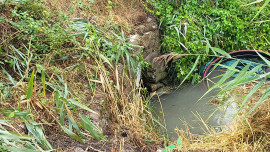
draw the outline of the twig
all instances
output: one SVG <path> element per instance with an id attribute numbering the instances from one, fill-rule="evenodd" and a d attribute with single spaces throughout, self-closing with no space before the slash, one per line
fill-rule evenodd
<path id="1" fill-rule="evenodd" d="M 212 6 L 212 7 L 216 7 L 213 1 L 211 0 L 209 0 L 209 1 Z"/>

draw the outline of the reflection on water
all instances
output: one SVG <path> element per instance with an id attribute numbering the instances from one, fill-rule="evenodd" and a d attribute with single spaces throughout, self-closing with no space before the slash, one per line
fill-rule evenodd
<path id="1" fill-rule="evenodd" d="M 156 103 L 155 106 L 157 110 L 155 111 L 161 111 L 161 105 L 162 105 L 166 126 L 168 133 L 169 137 L 178 137 L 174 131 L 176 127 L 181 128 L 185 130 L 187 125 L 191 133 L 196 134 L 204 134 L 207 130 L 204 124 L 205 123 L 213 128 L 218 129 L 224 124 L 229 125 L 231 119 L 231 115 L 235 114 L 235 107 L 236 105 L 222 108 L 227 111 L 217 110 L 217 106 L 209 104 L 210 99 L 217 94 L 217 91 L 213 91 L 203 98 L 199 100 L 205 93 L 207 89 L 202 83 L 197 85 L 190 85 L 183 88 L 179 90 L 174 91 L 172 94 L 166 95 L 160 97 L 160 103 Z M 223 71 L 214 71 L 211 77 L 215 77 L 216 75 L 220 75 Z M 162 116 L 161 112 L 159 116 Z"/>

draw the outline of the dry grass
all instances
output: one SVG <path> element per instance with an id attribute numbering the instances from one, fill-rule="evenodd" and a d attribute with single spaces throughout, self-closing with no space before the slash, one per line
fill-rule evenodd
<path id="1" fill-rule="evenodd" d="M 252 108 L 260 98 L 265 88 L 262 88 L 253 95 L 250 99 L 248 106 L 248 108 L 239 113 L 239 116 L 234 120 L 233 125 L 228 128 L 228 129 L 221 132 L 216 132 L 212 129 L 206 136 L 202 137 L 195 136 L 189 133 L 180 130 L 183 142 L 183 147 L 179 149 L 183 151 L 239 151 L 243 152 L 250 151 L 248 152 L 259 151 L 270 151 L 270 105 L 269 98 L 265 101 L 250 115 L 245 119 L 247 113 L 251 106 Z M 250 83 L 236 88 L 229 93 L 235 97 L 241 99 L 242 96 L 248 93 L 254 87 L 255 83 Z M 237 94 L 241 92 L 241 96 Z"/>
<path id="2" fill-rule="evenodd" d="M 97 22 L 99 26 L 104 26 L 104 27 L 120 25 L 125 31 L 129 33 L 134 26 L 143 22 L 146 18 L 146 13 L 144 8 L 139 0 L 111 0 L 112 4 L 108 3 L 108 0 L 94 0 L 96 3 L 90 3 L 89 0 L 79 0 L 75 1 L 65 0 L 46 0 L 46 4 L 50 10 L 54 9 L 56 11 L 61 10 L 64 14 L 69 15 L 70 18 L 85 18 Z M 77 3 L 81 1 L 81 4 Z M 73 11 L 70 10 L 73 8 Z M 112 6 L 112 8 L 108 7 Z"/>
<path id="3" fill-rule="evenodd" d="M 101 86 L 102 84 L 103 91 L 106 95 L 106 111 L 110 119 L 110 128 L 113 128 L 116 136 L 123 136 L 123 134 L 127 134 L 127 139 L 131 141 L 135 145 L 142 148 L 143 151 L 150 151 L 155 150 L 156 146 L 155 145 L 161 141 L 160 135 L 154 127 L 155 125 L 152 115 L 147 106 L 148 105 L 143 102 L 147 102 L 143 98 L 141 94 L 141 88 L 136 88 L 134 84 L 134 80 L 130 79 L 124 67 L 123 71 L 119 69 L 112 69 L 104 66 L 101 61 L 96 61 L 99 70 L 98 73 Z M 110 75 L 106 74 L 106 69 L 110 69 Z M 148 140 L 153 142 L 145 142 Z"/>
<path id="4" fill-rule="evenodd" d="M 102 127 L 105 134 L 109 133 L 113 139 L 112 144 L 109 148 L 113 151 L 125 150 L 129 147 L 135 146 L 141 148 L 145 151 L 151 151 L 156 150 L 156 144 L 162 141 L 159 134 L 155 129 L 155 123 L 153 122 L 151 113 L 144 102 L 146 102 L 141 95 L 141 88 L 135 88 L 134 80 L 130 79 L 126 72 L 118 69 L 115 69 L 106 64 L 101 60 L 92 58 L 91 61 L 97 61 L 93 63 L 85 60 L 81 61 L 82 66 L 68 70 L 64 70 L 64 68 L 70 66 L 72 63 L 58 63 L 58 65 L 50 65 L 46 68 L 47 82 L 60 86 L 62 85 L 55 74 L 61 74 L 68 87 L 70 98 L 78 98 L 86 106 L 99 113 L 99 120 L 93 120 L 93 123 Z M 32 111 L 34 120 L 39 123 L 46 123 L 42 126 L 44 129 L 44 133 L 49 141 L 52 136 L 66 136 L 61 133 L 61 128 L 59 124 L 59 114 L 55 112 L 55 91 L 51 90 L 49 86 L 46 86 L 46 96 L 43 96 L 42 89 L 40 80 L 35 80 L 34 83 L 35 84 L 34 89 L 30 102 L 30 110 Z M 24 82 L 19 84 L 15 87 L 13 87 L 9 100 L 4 98 L 2 100 L 0 105 L 6 108 L 16 109 L 22 96 L 26 94 L 28 83 Z M 11 130 L 25 135 L 25 132 L 24 122 L 18 122 L 14 121 L 13 126 L 15 130 Z M 96 86 L 95 92 L 92 90 L 85 87 L 89 82 L 94 82 Z M 66 145 L 55 145 L 52 143 L 55 148 L 65 149 L 70 147 Z M 27 104 L 26 100 L 21 102 L 21 109 L 26 109 Z M 7 77 L 2 73 L 0 73 L 0 78 L 4 81 L 8 81 Z M 53 71 L 48 67 L 53 67 L 58 69 L 58 72 Z M 64 138 L 59 138 L 58 140 L 52 142 L 60 143 Z M 89 112 L 81 111 L 86 115 L 92 117 Z M 79 120 L 78 116 L 74 114 L 74 119 Z M 70 145 L 74 145 L 72 140 L 68 141 Z M 46 101 L 45 106 L 40 103 Z M 99 101 L 104 101 L 103 105 Z M 5 116 L 0 116 L 1 120 Z M 87 136 L 91 141 L 91 136 Z M 146 140 L 152 141 L 147 143 Z M 101 122 L 105 119 L 105 123 Z"/>
<path id="5" fill-rule="evenodd" d="M 116 151 L 127 149 L 127 145 L 131 145 L 130 147 L 140 148 L 144 151 L 150 151 L 155 150 L 155 144 L 161 141 L 159 134 L 155 129 L 155 124 L 152 119 L 151 113 L 145 103 L 146 101 L 141 96 L 141 88 L 135 88 L 134 80 L 127 75 L 125 71 L 118 70 L 104 64 L 103 61 L 94 56 L 88 59 L 60 61 L 56 60 L 55 63 L 50 61 L 58 54 L 52 53 L 46 58 L 42 64 L 46 70 L 46 82 L 61 87 L 66 83 L 69 93 L 67 98 L 71 99 L 75 98 L 91 109 L 99 113 L 99 120 L 92 120 L 94 124 L 100 126 L 111 142 L 105 142 L 111 146 L 104 149 L 110 149 Z M 10 86 L 11 92 L 8 98 L 3 96 L 4 92 L 0 92 L 1 101 L 0 104 L 3 110 L 9 108 L 15 110 L 20 102 L 22 111 L 27 110 L 31 111 L 33 120 L 39 123 L 44 123 L 41 125 L 48 141 L 52 143 L 55 148 L 65 150 L 79 143 L 70 139 L 67 134 L 63 133 L 61 127 L 59 120 L 59 113 L 56 112 L 56 101 L 55 97 L 57 91 L 46 83 L 46 96 L 44 96 L 40 74 L 36 72 L 36 77 L 34 83 L 33 94 L 29 100 L 21 99 L 27 92 L 28 82 L 21 82 L 14 86 Z M 132 1 L 118 0 L 113 1 L 118 5 L 115 9 L 105 9 L 109 5 L 105 0 L 90 4 L 86 0 L 82 0 L 83 4 L 91 6 L 92 10 L 81 10 L 76 2 L 61 0 L 47 0 L 46 5 L 57 15 L 57 10 L 62 10 L 65 14 L 69 13 L 71 7 L 74 6 L 74 12 L 69 16 L 76 18 L 86 18 L 94 20 L 105 27 L 106 21 L 113 21 L 111 24 L 119 24 L 127 30 L 145 19 L 146 15 L 142 6 L 137 0 Z M 16 34 L 16 30 L 12 31 L 13 29 L 5 23 L 0 23 L 0 38 L 8 44 L 12 44 L 17 40 L 13 38 L 12 34 Z M 28 134 L 23 121 L 16 121 L 12 124 L 15 129 L 11 131 L 23 134 Z M 8 64 L 3 66 L 14 79 L 19 80 L 18 76 Z M 1 70 L 0 75 L 0 82 L 5 84 L 10 81 L 7 76 Z M 93 138 L 87 133 L 80 128 L 90 142 L 84 144 L 95 145 L 97 141 L 92 142 Z M 77 114 L 66 107 L 67 111 L 71 113 L 77 122 L 81 121 Z M 91 82 L 95 83 L 96 88 L 95 91 L 86 87 Z M 92 113 L 84 111 L 78 108 L 78 111 L 92 118 Z M 65 69 L 79 63 L 75 68 Z M 6 119 L 5 115 L 0 115 L 0 119 Z M 38 69 L 31 62 L 31 68 Z M 4 16 L 11 17 L 6 12 Z M 12 35 L 7 37 L 7 32 Z M 61 82 L 58 77 L 62 78 Z M 103 105 L 100 101 L 104 101 Z"/>

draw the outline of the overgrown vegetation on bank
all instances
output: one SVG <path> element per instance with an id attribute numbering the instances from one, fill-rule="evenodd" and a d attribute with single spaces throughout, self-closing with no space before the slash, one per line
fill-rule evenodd
<path id="1" fill-rule="evenodd" d="M 186 77 L 194 82 L 200 79 L 199 70 L 200 72 L 200 65 L 204 65 L 209 60 L 210 56 L 215 56 L 224 55 L 228 57 L 227 53 L 235 50 L 252 49 L 267 52 L 270 50 L 269 35 L 270 30 L 269 23 L 270 7 L 269 0 L 252 2 L 248 1 L 194 1 L 157 1 L 153 1 L 149 0 L 154 9 L 149 10 L 159 16 L 162 29 L 163 39 L 162 41 L 164 53 L 169 52 L 176 52 L 178 56 L 183 55 L 174 65 L 172 70 L 178 72 L 178 78 L 182 79 Z M 205 123 L 205 127 L 207 127 L 207 132 L 205 136 L 197 136 L 182 130 L 178 132 L 179 134 L 179 139 L 166 147 L 165 151 L 171 151 L 175 150 L 180 151 L 269 151 L 270 140 L 269 135 L 269 90 L 268 85 L 269 71 L 266 71 L 261 74 L 255 73 L 263 66 L 270 66 L 269 61 L 263 57 L 261 57 L 265 64 L 259 64 L 249 70 L 253 63 L 246 64 L 242 70 L 236 67 L 240 59 L 236 59 L 236 63 L 229 67 L 223 66 L 229 70 L 221 76 L 221 79 L 210 88 L 206 94 L 215 89 L 220 89 L 218 96 L 222 96 L 222 100 L 218 99 L 217 102 L 220 106 L 236 103 L 237 114 L 235 115 L 234 124 L 228 127 L 221 132 L 217 132 Z M 236 78 L 229 80 L 234 74 L 237 74 Z M 192 73 L 189 71 L 196 71 Z"/>
<path id="2" fill-rule="evenodd" d="M 148 10 L 160 18 L 159 19 L 161 27 L 162 41 L 162 49 L 163 53 L 175 52 L 181 54 L 187 54 L 175 62 L 172 71 L 176 71 L 178 79 L 182 79 L 188 75 L 188 81 L 189 80 L 194 82 L 199 81 L 201 77 L 199 73 L 200 67 L 209 61 L 211 55 L 217 56 L 219 54 L 223 54 L 223 51 L 228 52 L 237 50 L 250 49 L 269 51 L 270 49 L 270 26 L 269 22 L 270 14 L 270 8 L 269 1 L 256 1 L 256 2 L 236 0 L 237 1 L 225 0 L 220 1 L 214 0 L 193 0 L 189 1 L 179 0 L 147 0 L 152 4 L 153 8 Z M 202 56 L 201 57 L 192 74 L 189 74 L 198 56 Z"/>
<path id="3" fill-rule="evenodd" d="M 149 101 L 140 96 L 144 89 L 134 86 L 135 82 L 132 77 L 136 71 L 138 62 L 144 62 L 138 51 L 135 59 L 132 53 L 133 46 L 125 36 L 124 31 L 128 31 L 128 27 L 121 28 L 116 21 L 113 28 L 111 23 L 99 25 L 94 18 L 70 18 L 75 13 L 84 13 L 91 12 L 91 7 L 95 7 L 95 1 L 76 1 L 76 5 L 70 8 L 70 14 L 57 9 L 59 6 L 52 5 L 55 1 L 42 2 L 34 0 L 12 2 L 8 1 L 0 2 L 0 51 L 1 55 L 0 90 L 1 107 L 0 122 L 0 148 L 4 150 L 17 151 L 32 150 L 39 151 L 56 149 L 61 150 L 66 150 L 82 143 L 85 148 L 89 146 L 91 151 L 96 149 L 121 151 L 125 149 L 133 149 L 150 150 L 161 140 L 155 125 L 157 121 L 152 117 L 148 105 Z M 106 1 L 102 2 L 108 13 L 125 2 Z"/>
<path id="4" fill-rule="evenodd" d="M 141 8 L 141 1 L 131 0 L 79 0 L 71 1 L 61 0 L 57 1 L 49 0 L 41 2 L 37 0 L 20 0 L 0 2 L 0 71 L 0 151 L 23 151 L 27 150 L 40 151 L 56 149 L 60 150 L 72 150 L 79 145 L 90 151 L 106 150 L 111 151 L 136 150 L 141 151 L 155 151 L 158 147 L 167 146 L 158 130 L 160 123 L 152 115 L 149 106 L 149 100 L 143 96 L 145 89 L 135 86 L 133 76 L 139 62 L 145 65 L 140 53 L 133 54 L 133 46 L 126 37 L 127 33 L 131 32 L 132 24 L 135 24 L 134 13 L 127 13 L 132 8 Z M 161 1 L 149 1 L 153 7 L 153 11 L 160 19 L 163 36 L 163 49 L 164 53 L 173 51 L 182 54 L 188 54 L 177 61 L 174 67 L 177 71 L 180 79 L 188 75 L 189 80 L 197 81 L 200 77 L 198 73 L 199 65 L 204 64 L 211 55 L 225 54 L 222 50 L 228 51 L 247 48 L 269 50 L 269 4 L 260 12 L 265 3 L 259 3 L 242 6 L 240 1 L 183 1 L 163 0 Z M 268 101 L 269 89 L 265 92 L 254 93 L 260 88 L 265 89 L 265 84 L 259 83 L 251 95 L 255 96 L 252 101 L 246 102 L 249 107 L 256 107 L 249 115 L 247 121 L 236 124 L 230 133 L 226 132 L 216 133 L 212 131 L 204 138 L 200 138 L 182 132 L 181 137 L 176 142 L 168 146 L 172 149 L 183 150 L 218 150 L 222 151 L 241 150 L 269 150 L 269 102 L 262 102 L 260 106 L 257 101 Z M 241 111 L 239 118 L 244 118 L 247 114 Z M 241 81 L 229 86 L 235 88 Z M 251 84 L 246 93 L 255 85 Z M 218 87 L 226 87 L 227 84 L 222 84 Z M 251 97 L 248 93 L 245 97 Z"/>

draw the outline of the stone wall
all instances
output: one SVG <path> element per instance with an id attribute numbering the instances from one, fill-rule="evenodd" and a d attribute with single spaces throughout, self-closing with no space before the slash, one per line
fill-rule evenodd
<path id="1" fill-rule="evenodd" d="M 148 15 L 146 19 L 134 28 L 134 35 L 130 35 L 130 42 L 139 46 L 140 47 L 134 47 L 134 51 L 139 51 L 143 48 L 143 56 L 146 61 L 153 64 L 151 66 L 143 71 L 142 72 L 143 84 L 150 89 L 151 92 L 155 91 L 160 88 L 164 86 L 164 82 L 162 82 L 166 77 L 167 76 L 166 67 L 164 62 L 154 62 L 155 58 L 160 56 L 161 55 L 160 48 L 160 41 L 159 28 L 157 23 L 154 17 Z"/>

